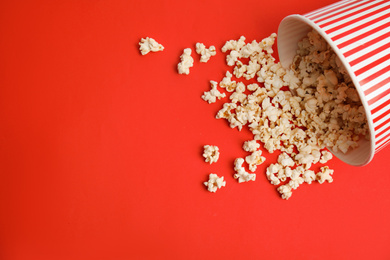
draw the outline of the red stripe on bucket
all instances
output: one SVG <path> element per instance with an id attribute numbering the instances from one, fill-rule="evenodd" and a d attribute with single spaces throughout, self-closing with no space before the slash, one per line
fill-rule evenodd
<path id="1" fill-rule="evenodd" d="M 380 138 L 378 138 L 385 134 L 390 133 L 389 130 L 390 130 L 390 126 L 389 126 L 387 127 L 382 131 L 379 133 L 375 135 L 376 139 L 378 139 L 378 142 Z M 389 123 L 389 121 L 386 122 Z"/>
<path id="2" fill-rule="evenodd" d="M 390 49 L 390 42 L 388 43 L 383 45 L 370 52 L 363 55 L 348 63 L 352 66 L 353 66 L 364 61 L 377 54 L 387 49 Z"/>
<path id="3" fill-rule="evenodd" d="M 373 92 L 390 83 L 390 78 L 387 78 L 382 81 L 374 85 L 365 91 L 364 92 L 365 95 L 367 95 Z"/>
<path id="4" fill-rule="evenodd" d="M 378 152 L 384 148 L 390 143 L 388 141 L 384 143 L 379 146 L 374 150 L 377 152 Z"/>
<path id="5" fill-rule="evenodd" d="M 378 77 L 384 74 L 385 73 L 390 71 L 390 65 L 372 74 L 366 78 L 360 81 L 359 84 L 362 86 L 368 83 Z M 370 67 L 368 69 L 375 67 L 375 66 L 379 64 L 374 63 L 376 64 L 372 63 L 374 64 L 370 64 L 366 67 Z M 381 63 L 383 62 L 382 60 Z"/>
<path id="6" fill-rule="evenodd" d="M 384 113 L 380 114 L 373 118 L 373 123 L 375 123 L 379 121 L 384 118 L 384 117 L 388 115 L 388 113 Z"/>
<path id="7" fill-rule="evenodd" d="M 389 139 L 390 138 L 390 134 L 388 131 L 387 133 L 385 131 L 386 135 L 385 135 L 380 138 L 376 139 L 376 142 L 375 143 L 377 144 L 381 142 L 386 139 Z M 385 142 L 386 143 L 388 140 Z"/>
<path id="8" fill-rule="evenodd" d="M 387 124 L 390 123 L 390 118 L 386 120 L 379 125 L 375 127 L 374 128 L 376 132 L 380 130 L 382 128 Z"/>
<path id="9" fill-rule="evenodd" d="M 373 68 L 390 59 L 390 53 L 386 55 L 380 58 L 379 58 L 371 63 L 370 63 L 363 67 L 355 71 L 355 75 L 359 76 L 360 75 Z M 367 78 L 374 77 L 375 79 L 377 73 L 384 74 L 379 72 L 383 71 L 388 71 L 390 70 L 389 65 L 381 70 L 375 73 L 369 77 Z M 387 67 L 387 70 L 386 69 Z"/>
<path id="10" fill-rule="evenodd" d="M 318 17 L 318 18 L 322 16 L 323 17 L 322 18 L 314 22 L 318 23 L 327 19 L 331 17 L 329 16 L 335 16 L 352 10 L 370 3 L 370 1 L 366 2 L 364 2 L 352 7 L 348 8 L 344 10 L 342 10 L 333 14 L 328 15 L 324 16 L 323 15 L 319 16 Z M 342 8 L 335 8 L 335 9 L 331 11 L 336 11 L 340 9 Z M 370 6 L 363 9 L 362 10 L 366 9 L 370 9 L 372 7 Z M 348 5 L 344 6 L 346 7 L 352 5 L 350 4 Z M 330 11 L 326 13 L 328 14 L 332 12 Z M 335 19 L 335 21 L 336 21 L 341 18 L 337 18 L 339 19 Z M 358 14 L 361 11 L 357 11 Z M 378 2 L 377 4 L 374 5 L 378 5 Z M 314 19 L 316 18 L 311 18 Z"/>
<path id="11" fill-rule="evenodd" d="M 369 26 L 381 21 L 382 20 L 390 17 L 390 13 L 388 13 L 375 19 L 362 24 L 342 33 L 335 36 L 331 39 L 337 40 L 350 34 Z M 347 26 L 360 21 L 363 19 L 367 18 L 376 13 L 382 12 L 383 11 L 389 9 L 389 6 L 387 6 L 374 12 L 358 18 L 356 19 L 341 25 L 328 30 L 325 32 L 329 34 L 333 32 L 341 29 Z"/>
<path id="12" fill-rule="evenodd" d="M 330 16 L 327 14 L 333 13 L 331 12 L 337 11 L 341 9 L 352 5 L 358 2 L 362 2 L 361 1 L 357 1 L 355 2 L 351 2 L 344 4 L 346 5 L 341 5 L 331 9 L 330 10 L 323 13 L 322 13 L 310 18 L 310 19 L 315 20 L 313 19 L 321 18 L 322 21 L 325 18 Z M 357 7 L 368 3 L 369 2 L 366 2 L 362 3 L 348 9 L 352 9 Z M 316 22 L 318 22 L 317 20 Z"/>
<path id="13" fill-rule="evenodd" d="M 360 14 L 365 11 L 369 10 L 373 8 L 388 2 L 388 0 L 385 0 L 387 1 L 377 3 L 375 4 L 362 9 L 340 17 L 334 20 L 328 22 L 319 26 L 323 28 L 350 17 Z M 386 6 L 384 7 L 367 14 L 358 17 L 348 22 L 346 22 L 340 25 L 326 31 L 328 33 L 330 33 L 340 29 L 344 27 L 357 22 L 364 19 L 381 12 L 389 8 L 390 7 Z"/>
<path id="14" fill-rule="evenodd" d="M 388 22 L 367 32 L 364 33 L 351 39 L 341 43 L 338 45 L 337 45 L 339 49 L 340 49 L 354 43 L 355 42 L 364 38 L 368 37 L 373 34 L 379 31 L 389 27 L 390 26 L 390 22 Z M 333 41 L 333 38 L 332 39 Z"/>
<path id="15" fill-rule="evenodd" d="M 367 48 L 367 46 L 370 46 L 379 42 L 387 38 L 390 38 L 390 32 L 388 32 L 384 34 L 379 36 L 378 37 L 363 44 L 348 51 L 343 54 L 345 55 L 343 56 L 348 57 L 354 54 L 359 51 L 363 50 Z"/>
<path id="16" fill-rule="evenodd" d="M 324 12 L 324 11 L 333 10 L 335 10 L 335 8 L 340 7 L 340 8 L 345 6 L 349 4 L 349 5 L 354 3 L 357 2 L 362 1 L 360 0 L 352 0 L 348 1 L 341 1 L 331 5 L 327 6 L 323 8 L 318 9 L 314 11 L 310 12 L 304 15 L 311 20 L 313 17 L 320 16 L 325 13 Z"/>
<path id="17" fill-rule="evenodd" d="M 375 103 L 379 100 L 383 98 L 385 96 L 390 94 L 390 88 L 388 89 L 380 94 L 379 94 L 366 102 L 370 105 L 371 105 Z"/>

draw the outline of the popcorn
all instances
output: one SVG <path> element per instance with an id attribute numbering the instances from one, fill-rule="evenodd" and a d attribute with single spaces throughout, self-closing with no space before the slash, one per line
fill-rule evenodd
<path id="1" fill-rule="evenodd" d="M 275 34 L 277 33 L 273 33 L 268 37 L 263 39 L 260 44 L 261 48 L 266 51 L 266 52 L 270 54 L 274 52 L 273 51 L 272 47 L 275 41 L 277 35 Z"/>
<path id="2" fill-rule="evenodd" d="M 204 150 L 203 157 L 205 158 L 205 162 L 209 162 L 211 164 L 217 162 L 219 158 L 220 153 L 219 152 L 219 148 L 216 146 L 210 145 L 206 145 L 204 146 Z"/>
<path id="3" fill-rule="evenodd" d="M 255 141 L 257 140 L 251 140 L 249 141 L 245 141 L 243 145 L 243 149 L 248 152 L 254 152 L 258 149 L 260 148 L 260 144 Z"/>
<path id="4" fill-rule="evenodd" d="M 275 174 L 279 172 L 282 168 L 282 166 L 278 164 L 271 164 L 268 168 L 267 166 L 266 173 L 267 179 L 269 180 L 271 184 L 275 185 L 279 185 L 280 184 L 280 180 L 277 178 Z"/>
<path id="5" fill-rule="evenodd" d="M 239 183 L 251 181 L 255 181 L 256 177 L 256 174 L 251 174 L 245 171 L 245 168 L 241 165 L 244 163 L 244 159 L 242 158 L 237 158 L 234 163 L 235 166 L 234 169 L 236 173 L 235 175 L 234 173 L 234 177 L 236 180 L 237 178 Z"/>
<path id="6" fill-rule="evenodd" d="M 317 173 L 316 176 L 317 179 L 320 184 L 325 183 L 323 182 L 328 181 L 329 183 L 333 182 L 333 179 L 331 175 L 333 174 L 334 170 L 329 169 L 328 165 L 320 168 L 320 172 Z"/>
<path id="7" fill-rule="evenodd" d="M 226 181 L 224 181 L 224 177 L 218 177 L 218 175 L 213 173 L 210 173 L 209 175 L 209 179 L 206 183 L 205 181 L 204 184 L 207 188 L 209 192 L 214 192 L 214 193 L 219 189 L 226 186 Z"/>
<path id="8" fill-rule="evenodd" d="M 227 65 L 230 66 L 236 65 L 234 64 L 239 60 L 237 59 L 241 57 L 239 52 L 234 50 L 232 50 L 229 55 L 226 56 Z"/>
<path id="9" fill-rule="evenodd" d="M 221 52 L 228 52 L 226 58 L 227 65 L 232 66 L 231 72 L 227 71 L 219 86 L 230 93 L 229 100 L 217 113 L 216 118 L 223 118 L 229 121 L 229 127 L 241 130 L 246 124 L 253 135 L 253 140 L 245 141 L 242 148 L 251 154 L 243 158 L 235 159 L 235 171 L 234 178 L 241 182 L 254 180 L 254 176 L 247 172 L 242 165 L 246 162 L 250 171 L 255 172 L 258 165 L 264 162 L 265 157 L 261 156 L 260 142 L 269 153 L 277 151 L 281 152 L 277 158 L 277 162 L 269 165 L 266 169 L 266 176 L 270 183 L 276 186 L 283 199 L 289 199 L 295 189 L 304 183 L 310 184 L 317 180 L 319 183 L 332 182 L 333 171 L 324 165 L 317 174 L 309 168 L 314 164 L 318 163 L 325 164 L 334 156 L 324 148 L 326 147 L 335 152 L 340 151 L 345 153 L 358 146 L 360 138 L 368 134 L 368 125 L 365 119 L 365 111 L 360 101 L 359 96 L 351 80 L 341 62 L 326 41 L 316 31 L 310 31 L 307 36 L 298 43 L 298 48 L 291 67 L 286 69 L 272 56 L 276 34 L 272 34 L 260 42 L 245 43 L 245 37 L 235 40 L 227 41 L 223 47 Z M 257 83 L 251 83 L 246 86 L 243 82 L 233 80 L 233 74 L 237 79 L 244 78 L 248 80 L 257 77 Z"/>
<path id="10" fill-rule="evenodd" d="M 253 151 L 252 154 L 245 157 L 245 161 L 248 163 L 250 171 L 254 172 L 255 171 L 256 171 L 257 166 L 263 163 L 266 159 L 265 157 L 261 156 L 262 152 L 261 150 L 256 150 L 258 151 Z"/>
<path id="11" fill-rule="evenodd" d="M 139 43 L 140 47 L 141 48 L 139 48 L 142 55 L 146 55 L 147 53 L 152 52 L 163 51 L 164 47 L 153 39 L 154 38 L 145 37 L 147 38 L 142 38 Z"/>
<path id="12" fill-rule="evenodd" d="M 314 171 L 310 170 L 305 170 L 302 176 L 304 181 L 305 182 L 309 184 L 313 183 L 312 182 L 316 180 L 316 175 Z"/>
<path id="13" fill-rule="evenodd" d="M 196 43 L 196 51 L 200 56 L 201 54 L 200 61 L 205 63 L 209 60 L 211 56 L 215 56 L 216 54 L 216 50 L 215 46 L 211 46 L 207 49 L 203 43 Z"/>
<path id="14" fill-rule="evenodd" d="M 227 70 L 226 75 L 219 84 L 221 88 L 225 88 L 228 92 L 233 92 L 236 88 L 237 82 L 231 80 L 232 76 L 232 74 L 228 71 Z"/>
<path id="15" fill-rule="evenodd" d="M 217 88 L 218 83 L 215 81 L 210 81 L 211 85 L 211 90 L 207 92 L 204 92 L 203 96 L 202 94 L 202 99 L 206 101 L 210 104 L 211 103 L 215 103 L 217 99 L 220 99 L 225 97 L 226 95 L 225 93 L 221 93 Z"/>
<path id="16" fill-rule="evenodd" d="M 293 167 L 295 164 L 294 160 L 286 153 L 285 152 L 279 155 L 277 160 L 279 164 L 283 166 L 284 167 Z"/>
<path id="17" fill-rule="evenodd" d="M 284 184 L 286 185 L 282 185 L 277 188 L 278 192 L 280 193 L 282 198 L 288 200 L 292 195 L 292 187 L 288 184 Z"/>
<path id="18" fill-rule="evenodd" d="M 328 151 L 322 151 L 321 154 L 322 154 L 321 158 L 319 162 L 322 164 L 324 164 L 330 160 L 332 159 L 333 155 Z"/>
<path id="19" fill-rule="evenodd" d="M 193 63 L 194 61 L 192 57 L 191 56 L 192 50 L 189 48 L 185 48 L 187 49 L 184 49 L 183 53 L 180 57 L 181 61 L 178 65 L 177 67 L 178 69 L 178 73 L 180 74 L 184 74 L 188 75 L 190 72 L 189 68 L 192 67 L 193 67 Z"/>
<path id="20" fill-rule="evenodd" d="M 299 185 L 303 183 L 304 181 L 304 180 L 301 175 L 304 173 L 304 169 L 302 167 L 298 167 L 291 171 L 291 177 L 290 175 L 291 180 L 290 180 L 289 184 L 292 189 L 297 189 Z"/>
<path id="21" fill-rule="evenodd" d="M 233 40 L 227 41 L 223 47 L 222 48 L 222 52 L 226 52 L 230 50 L 231 50 L 239 51 L 245 44 L 245 40 L 247 39 L 243 36 L 241 36 L 238 41 Z"/>

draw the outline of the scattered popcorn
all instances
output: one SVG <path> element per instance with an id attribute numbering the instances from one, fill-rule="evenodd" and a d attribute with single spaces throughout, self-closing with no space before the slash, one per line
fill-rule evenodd
<path id="1" fill-rule="evenodd" d="M 202 99 L 206 101 L 210 104 L 211 103 L 215 103 L 217 99 L 220 99 L 225 97 L 226 95 L 225 93 L 221 93 L 217 88 L 218 83 L 214 81 L 210 81 L 211 85 L 211 90 L 207 92 L 204 92 L 203 96 L 202 94 Z"/>
<path id="2" fill-rule="evenodd" d="M 206 145 L 204 146 L 204 150 L 203 157 L 205 158 L 205 162 L 214 163 L 218 161 L 220 153 L 219 152 L 219 148 L 216 146 L 210 145 Z"/>
<path id="3" fill-rule="evenodd" d="M 214 192 L 214 193 L 219 189 L 226 186 L 226 181 L 224 181 L 224 177 L 218 177 L 217 174 L 211 173 L 209 175 L 209 179 L 206 183 L 205 181 L 204 184 L 207 188 L 209 192 Z"/>
<path id="4" fill-rule="evenodd" d="M 329 183 L 333 182 L 333 179 L 331 175 L 333 175 L 334 170 L 329 169 L 328 165 L 320 168 L 320 172 L 317 173 L 316 176 L 317 179 L 320 184 L 325 183 L 323 182 L 328 181 Z"/>
<path id="5" fill-rule="evenodd" d="M 142 38 L 139 43 L 140 46 L 140 50 L 142 55 L 146 55 L 147 53 L 152 52 L 162 51 L 164 48 L 162 45 L 157 42 L 152 38 L 146 37 L 147 38 Z"/>
<path id="6" fill-rule="evenodd" d="M 189 68 L 192 67 L 193 67 L 193 63 L 194 61 L 192 57 L 191 56 L 192 50 L 189 48 L 185 48 L 187 49 L 184 49 L 183 53 L 180 57 L 181 61 L 178 65 L 177 67 L 178 69 L 178 73 L 180 74 L 184 74 L 188 75 L 190 72 Z"/>
<path id="7" fill-rule="evenodd" d="M 255 176 L 246 171 L 243 165 L 245 162 L 251 172 L 255 172 L 257 168 L 265 159 L 259 149 L 261 144 L 269 153 L 280 152 L 276 163 L 270 164 L 266 169 L 266 176 L 272 185 L 276 185 L 281 197 L 286 200 L 290 198 L 294 190 L 304 183 L 310 184 L 316 181 L 320 183 L 332 182 L 333 171 L 327 166 L 321 167 L 317 174 L 310 168 L 317 163 L 325 164 L 333 157 L 330 151 L 340 151 L 345 153 L 357 147 L 360 138 L 370 138 L 364 109 L 350 77 L 335 53 L 323 38 L 315 31 L 311 31 L 299 42 L 297 51 L 290 68 L 283 68 L 272 55 L 277 34 L 273 34 L 259 42 L 246 43 L 243 36 L 238 40 L 228 40 L 222 48 L 222 52 L 226 53 L 226 64 L 232 68 L 218 84 L 230 93 L 229 100 L 217 113 L 216 119 L 227 119 L 230 127 L 240 130 L 246 125 L 252 133 L 254 138 L 243 143 L 243 149 L 251 154 L 243 158 L 236 159 L 234 168 L 235 172 L 234 177 L 239 182 L 254 180 Z M 247 85 L 237 80 L 242 78 L 248 80 L 253 79 L 258 81 Z M 214 102 L 219 97 L 217 92 Z"/>
<path id="8" fill-rule="evenodd" d="M 196 51 L 200 56 L 201 54 L 200 61 L 205 63 L 209 60 L 211 56 L 215 56 L 216 54 L 216 50 L 215 46 L 211 46 L 207 49 L 203 43 L 196 43 Z"/>

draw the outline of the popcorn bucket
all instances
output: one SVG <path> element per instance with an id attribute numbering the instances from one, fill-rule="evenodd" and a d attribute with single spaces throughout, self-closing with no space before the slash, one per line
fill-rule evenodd
<path id="1" fill-rule="evenodd" d="M 332 152 L 341 160 L 351 165 L 360 166 L 368 164 L 376 153 L 390 143 L 390 0 L 345 0 L 325 7 L 303 15 L 290 15 L 283 19 L 278 28 L 278 49 L 280 61 L 283 67 L 289 67 L 296 53 L 298 47 L 297 43 L 309 33 L 313 28 L 328 42 L 347 70 L 357 90 L 365 110 L 370 132 L 370 141 L 363 138 L 359 141 L 359 147 L 353 149 L 345 154 L 341 152 Z"/>

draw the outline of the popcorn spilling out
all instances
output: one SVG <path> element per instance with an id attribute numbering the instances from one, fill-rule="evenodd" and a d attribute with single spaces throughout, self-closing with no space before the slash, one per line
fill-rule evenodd
<path id="1" fill-rule="evenodd" d="M 224 177 L 218 177 L 218 175 L 213 173 L 210 173 L 209 176 L 209 180 L 206 182 L 204 182 L 204 185 L 207 187 L 208 191 L 216 193 L 215 192 L 222 187 L 226 186 L 226 181 L 224 181 Z"/>
<path id="2" fill-rule="evenodd" d="M 246 125 L 253 134 L 253 140 L 245 141 L 242 149 L 251 154 L 244 158 L 237 158 L 234 163 L 234 177 L 240 183 L 256 180 L 256 174 L 247 172 L 244 166 L 245 162 L 251 172 L 255 172 L 258 166 L 267 159 L 261 155 L 260 144 L 270 153 L 280 152 L 276 163 L 271 163 L 266 169 L 265 174 L 270 183 L 276 186 L 283 199 L 289 199 L 297 188 L 304 183 L 310 184 L 316 181 L 320 184 L 333 181 L 333 171 L 327 166 L 321 167 L 317 174 L 309 168 L 318 163 L 325 164 L 334 157 L 325 148 L 345 153 L 357 147 L 360 138 L 369 138 L 365 112 L 350 77 L 332 49 L 316 31 L 310 31 L 307 36 L 299 42 L 296 55 L 290 68 L 286 69 L 272 56 L 276 33 L 258 42 L 245 43 L 246 38 L 242 36 L 237 40 L 228 40 L 222 48 L 222 52 L 227 53 L 226 64 L 233 67 L 232 72 L 228 71 L 219 83 L 220 91 L 217 82 L 212 81 L 212 89 L 201 97 L 210 104 L 226 96 L 222 89 L 230 94 L 229 99 L 216 114 L 216 119 L 226 119 L 231 127 L 240 130 Z M 248 80 L 256 79 L 257 83 L 246 84 L 237 80 L 241 78 Z"/>
<path id="3" fill-rule="evenodd" d="M 217 162 L 219 158 L 220 152 L 219 154 L 219 149 L 217 146 L 209 145 L 205 145 L 204 148 L 203 157 L 205 158 L 205 162 L 209 162 L 211 164 Z"/>
<path id="4" fill-rule="evenodd" d="M 145 37 L 147 38 L 142 38 L 139 43 L 140 47 L 140 50 L 142 55 L 146 55 L 147 53 L 152 52 L 163 51 L 164 49 L 164 47 L 153 39 L 154 38 Z"/>
<path id="5" fill-rule="evenodd" d="M 185 48 L 187 49 L 184 49 L 183 53 L 180 57 L 181 61 L 177 66 L 178 72 L 180 74 L 184 74 L 188 75 L 190 72 L 189 68 L 194 66 L 193 65 L 194 60 L 191 55 L 192 54 L 192 50 L 189 48 Z"/>
<path id="6" fill-rule="evenodd" d="M 203 43 L 196 43 L 196 53 L 202 56 L 200 58 L 200 62 L 206 63 L 207 62 L 208 62 L 211 56 L 215 56 L 216 54 L 216 50 L 215 46 L 211 46 L 208 48 L 207 49 Z"/>

